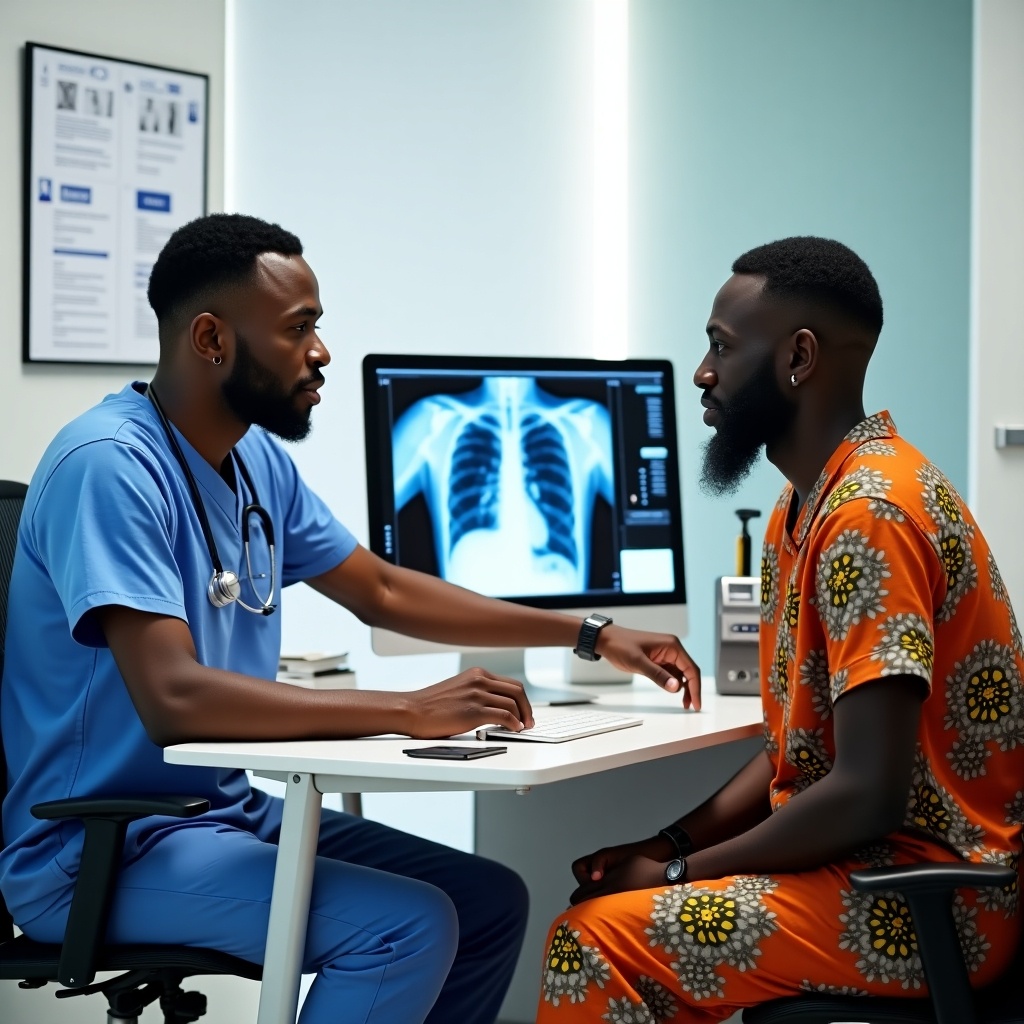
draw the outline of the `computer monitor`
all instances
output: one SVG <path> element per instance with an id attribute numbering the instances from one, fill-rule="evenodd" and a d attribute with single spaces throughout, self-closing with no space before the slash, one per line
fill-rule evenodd
<path id="1" fill-rule="evenodd" d="M 391 563 L 432 574 L 487 595 L 583 617 L 596 610 L 627 626 L 685 635 L 687 622 L 673 374 L 668 360 L 367 355 L 363 362 L 365 430 L 370 550 Z M 522 650 L 498 654 L 483 648 L 452 648 L 373 628 L 371 641 L 378 655 L 460 650 L 464 665 L 477 664 L 524 679 Z M 569 658 L 566 682 L 596 682 L 624 678 L 603 660 L 593 663 Z"/>

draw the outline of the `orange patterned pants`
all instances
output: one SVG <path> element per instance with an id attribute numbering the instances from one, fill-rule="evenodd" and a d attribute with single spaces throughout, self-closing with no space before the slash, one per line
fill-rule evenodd
<path id="1" fill-rule="evenodd" d="M 617 1024 L 697 1024 L 725 1019 L 741 1008 L 803 991 L 850 994 L 923 995 L 925 990 L 915 936 L 904 901 L 898 894 L 860 894 L 849 885 L 849 871 L 863 866 L 952 859 L 950 853 L 925 842 L 901 837 L 898 849 L 891 844 L 878 844 L 854 859 L 810 871 L 772 877 L 744 876 L 617 894 L 588 901 L 566 911 L 551 927 L 536 1024 L 579 1024 L 584 1021 Z M 1005 890 L 956 896 L 955 916 L 974 985 L 987 984 L 1008 964 L 1018 933 L 1017 886 Z"/>

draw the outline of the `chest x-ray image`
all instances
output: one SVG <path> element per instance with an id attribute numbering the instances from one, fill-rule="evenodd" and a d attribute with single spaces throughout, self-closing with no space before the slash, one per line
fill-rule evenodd
<path id="1" fill-rule="evenodd" d="M 392 437 L 396 513 L 421 494 L 429 511 L 439 575 L 453 583 L 497 597 L 578 593 L 588 588 L 595 506 L 599 497 L 610 504 L 613 496 L 613 467 L 610 418 L 606 406 L 591 399 L 559 397 L 542 389 L 533 377 L 487 376 L 476 389 L 460 394 L 436 394 L 420 399 L 399 416 Z"/>

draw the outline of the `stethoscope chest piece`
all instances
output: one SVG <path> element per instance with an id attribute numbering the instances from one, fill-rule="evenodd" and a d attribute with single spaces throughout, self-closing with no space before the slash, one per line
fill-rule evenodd
<path id="1" fill-rule="evenodd" d="M 216 609 L 225 607 L 240 599 L 241 587 L 237 574 L 230 570 L 222 570 L 213 574 L 209 582 L 207 591 L 210 602 Z"/>

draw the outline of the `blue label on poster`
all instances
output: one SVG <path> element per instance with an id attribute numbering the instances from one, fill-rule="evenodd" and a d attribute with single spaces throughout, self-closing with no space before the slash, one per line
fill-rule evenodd
<path id="1" fill-rule="evenodd" d="M 88 204 L 92 202 L 91 188 L 82 186 L 61 185 L 60 192 L 60 198 L 62 202 Z"/>
<path id="2" fill-rule="evenodd" d="M 171 195 L 166 193 L 161 193 L 145 191 L 137 191 L 137 209 L 153 212 L 163 212 L 167 213 L 171 212 Z"/>

